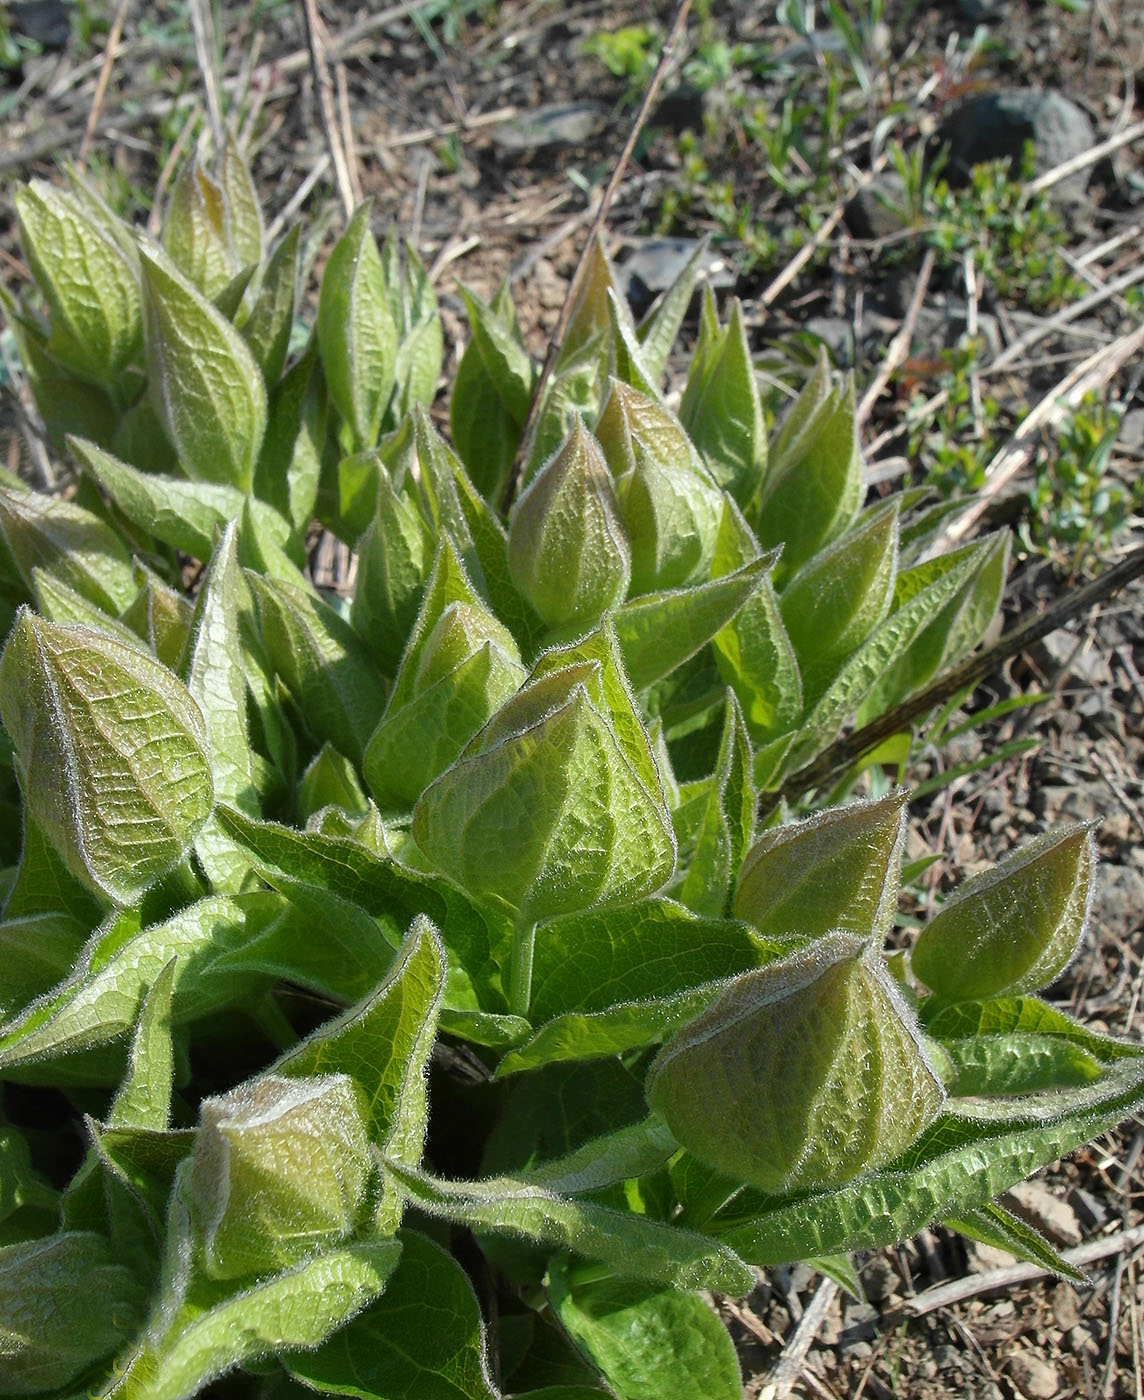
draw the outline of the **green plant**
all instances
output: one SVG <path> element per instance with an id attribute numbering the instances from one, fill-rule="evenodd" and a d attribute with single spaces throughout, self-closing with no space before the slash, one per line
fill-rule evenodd
<path id="1" fill-rule="evenodd" d="M 1138 478 L 1132 485 L 1119 481 L 1108 472 L 1123 413 L 1091 393 L 1061 423 L 1054 449 L 1039 461 L 1035 483 L 1029 494 L 1029 518 L 1022 526 L 1022 540 L 1032 550 L 1058 557 L 1073 578 L 1106 551 L 1112 537 L 1131 523 L 1134 513 L 1144 507 L 1144 484 Z"/>
<path id="2" fill-rule="evenodd" d="M 936 487 L 943 496 L 968 495 L 984 486 L 986 469 L 999 444 L 999 406 L 991 397 L 983 396 L 975 404 L 973 376 L 979 368 L 983 343 L 964 336 L 956 346 L 941 351 L 937 365 L 941 367 L 940 384 L 945 396 L 935 410 L 928 409 L 926 399 L 919 394 L 917 405 L 906 413 L 910 426 L 909 451 L 920 461 L 927 482 Z"/>
<path id="3" fill-rule="evenodd" d="M 1002 298 L 1018 301 L 1035 310 L 1052 310 L 1083 295 L 1086 289 L 1060 253 L 1068 238 L 1063 220 L 1044 192 L 1028 195 L 1023 184 L 1033 172 L 1033 146 L 1029 142 L 1020 179 L 1015 180 L 1006 161 L 974 166 L 969 186 L 954 191 L 940 178 L 933 187 L 934 223 L 926 240 L 951 263 L 968 253 L 972 256 L 980 275 Z"/>
<path id="4" fill-rule="evenodd" d="M 722 324 L 708 294 L 677 417 L 657 387 L 692 293 L 695 265 L 637 328 L 596 245 L 551 377 L 542 381 L 519 336 L 511 298 L 464 293 L 472 332 L 452 386 L 450 447 L 425 412 L 443 364 L 434 295 L 417 257 L 391 236 L 380 249 L 361 208 L 328 258 L 309 340 L 292 358 L 298 231 L 268 251 L 250 178 L 232 142 L 213 172 L 196 163 L 178 181 L 160 247 L 135 236 L 83 185 L 30 184 L 15 194 L 34 290 L 6 308 L 46 430 L 79 471 L 72 495 L 47 498 L 8 478 L 0 494 L 0 571 L 8 637 L 0 664 L 5 824 L 0 1145 L 0 1392 L 176 1400 L 239 1368 L 241 1392 L 471 1397 L 739 1396 L 732 1342 L 697 1290 L 746 1293 L 758 1267 L 806 1257 L 851 1278 L 846 1253 L 903 1237 L 935 1218 L 1076 1278 L 1044 1240 L 992 1202 L 1010 1184 L 1117 1122 L 1144 1102 L 1140 1046 L 1087 1029 L 1036 995 L 1067 965 L 1084 930 L 1094 875 L 1094 838 L 1084 826 L 1041 837 L 949 898 L 902 959 L 882 955 L 900 889 L 905 793 L 762 825 L 758 798 L 794 777 L 853 717 L 879 713 L 977 645 L 997 610 L 1009 546 L 1002 535 L 925 558 L 941 519 L 911 491 L 865 506 L 852 391 L 820 359 L 769 441 L 738 306 Z M 348 606 L 312 587 L 305 558 L 313 515 L 358 552 L 357 586 Z M 50 1085 L 63 1115 L 25 1132 L 26 1104 Z M 496 1325 L 485 1323 L 466 1266 L 477 1247 Z"/>

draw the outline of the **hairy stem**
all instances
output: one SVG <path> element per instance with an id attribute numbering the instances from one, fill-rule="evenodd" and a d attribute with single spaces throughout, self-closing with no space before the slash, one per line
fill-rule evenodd
<path id="1" fill-rule="evenodd" d="M 536 924 L 530 921 L 518 920 L 514 926 L 510 973 L 509 996 L 510 1011 L 516 1015 L 527 1018 L 530 1001 Z"/>

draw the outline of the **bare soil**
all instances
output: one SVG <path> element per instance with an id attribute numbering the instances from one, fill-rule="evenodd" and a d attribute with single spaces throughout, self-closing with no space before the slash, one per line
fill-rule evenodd
<path id="1" fill-rule="evenodd" d="M 716 0 L 690 26 L 684 59 L 751 44 L 770 61 L 736 68 L 700 94 L 677 68 L 609 213 L 609 240 L 618 257 L 642 248 L 685 180 L 687 142 L 704 155 L 708 196 L 682 198 L 670 231 L 687 239 L 710 233 L 721 293 L 740 295 L 757 355 L 805 350 L 808 323 L 867 384 L 903 322 L 920 271 L 923 239 L 917 229 L 864 240 L 838 217 L 804 268 L 779 291 L 776 280 L 807 237 L 840 212 L 871 165 L 876 123 L 891 116 L 904 145 L 927 139 L 965 96 L 1005 88 L 1053 87 L 1080 106 L 1100 141 L 1144 119 L 1144 7 L 1137 0 L 887 3 L 883 23 L 865 28 L 863 91 L 844 53 L 800 38 L 765 4 Z M 584 49 L 590 37 L 628 25 L 670 26 L 674 5 L 506 0 L 479 6 L 448 0 L 429 6 L 322 4 L 318 52 L 354 197 L 371 197 L 378 231 L 395 221 L 433 269 L 453 364 L 466 333 L 457 283 L 489 295 L 508 278 L 531 346 L 540 354 L 558 313 L 589 222 L 632 120 L 632 90 Z M 867 1300 L 853 1300 L 805 1267 L 777 1270 L 726 1314 L 739 1347 L 747 1396 L 1124 1398 L 1144 1394 L 1143 1129 L 1133 1121 L 1019 1189 L 1010 1203 L 1063 1248 L 1104 1243 L 1087 1290 L 1005 1269 L 1008 1261 L 940 1229 L 860 1261 Z M 1002 742 L 1026 736 L 1038 744 L 1018 759 L 960 774 L 911 808 L 910 855 L 938 854 L 903 910 L 921 916 L 943 890 L 1048 826 L 1097 820 L 1103 871 L 1085 951 L 1049 996 L 1099 1027 L 1138 1036 L 1144 968 L 1144 626 L 1139 582 L 992 677 L 966 704 L 973 709 L 1042 690 L 1049 698 L 928 757 L 913 781 L 977 761 Z M 64 14 L 64 46 L 29 51 L 0 92 L 0 166 L 9 181 L 50 174 L 62 160 L 80 160 L 118 206 L 155 230 L 161 207 L 143 193 L 170 179 L 172 141 L 185 152 L 206 125 L 205 91 L 183 5 L 130 6 L 99 94 L 112 7 L 92 4 Z M 269 219 L 329 229 L 312 250 L 322 259 L 343 216 L 300 3 L 222 4 L 220 93 L 248 148 Z M 946 266 L 930 277 L 905 356 L 866 424 L 871 479 L 889 482 L 919 471 L 897 429 L 910 398 L 939 390 L 950 326 L 988 317 L 996 355 L 1048 314 Z M 1070 264 L 1093 291 L 1137 265 L 1144 222 L 1144 137 L 1087 166 L 1085 193 L 1066 208 Z M 991 382 L 1002 424 L 1011 431 L 1077 362 L 1138 325 L 1141 305 L 1118 295 L 1041 341 Z M 753 131 L 758 114 L 800 106 L 807 139 L 786 174 L 816 160 L 832 76 L 840 74 L 847 121 L 827 178 L 803 194 L 783 192 Z M 1035 555 L 1016 548 L 1006 617 L 1024 616 L 1075 584 L 1067 551 Z M 1135 482 L 1144 460 L 1144 396 L 1138 352 L 1104 386 L 1129 411 L 1109 471 Z M 0 449 L 31 480 L 41 469 L 28 402 L 10 365 L 5 366 Z M 1057 450 L 1049 432 L 1035 439 L 1020 472 L 990 496 L 990 519 L 1021 525 L 1036 467 Z M 751 228 L 774 241 L 769 259 L 710 211 L 724 180 Z M 0 275 L 12 287 L 26 276 L 9 205 L 0 207 Z M 576 108 L 547 140 L 523 119 L 556 104 Z M 1104 562 L 1123 556 L 1142 536 L 1141 520 L 1102 546 Z"/>

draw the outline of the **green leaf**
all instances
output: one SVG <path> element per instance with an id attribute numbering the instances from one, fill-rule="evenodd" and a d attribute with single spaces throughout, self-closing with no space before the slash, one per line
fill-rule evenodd
<path id="1" fill-rule="evenodd" d="M 1048 1036 L 1060 1038 L 1084 1049 L 1102 1064 L 1138 1054 L 1139 1048 L 1136 1043 L 1100 1033 L 1083 1025 L 1056 1008 L 1033 996 L 1014 996 L 962 1002 L 939 1010 L 931 1004 L 923 1004 L 927 1034 L 941 1041 L 947 1049 L 959 1040 L 971 1040 L 978 1037 L 1007 1037 L 1011 1035 Z"/>
<path id="2" fill-rule="evenodd" d="M 802 686 L 795 654 L 784 625 L 768 567 L 767 575 L 730 621 L 713 638 L 713 647 L 722 680 L 736 690 L 749 731 L 756 743 L 787 733 L 796 723 L 803 710 Z M 727 496 L 712 564 L 712 578 L 719 579 L 732 575 L 758 559 L 758 545 L 734 503 Z M 768 564 L 776 556 L 767 554 Z"/>
<path id="3" fill-rule="evenodd" d="M 734 899 L 734 913 L 771 937 L 796 936 L 814 940 L 840 928 L 859 937 L 881 940 L 888 935 L 897 909 L 901 858 L 905 837 L 905 791 L 899 791 L 877 801 L 855 803 L 766 831 L 741 863 Z"/>
<path id="4" fill-rule="evenodd" d="M 0 956 L 5 972 L 0 992 L 0 1017 L 11 1017 L 67 976 L 86 940 L 91 925 L 63 912 L 44 912 L 5 919 L 0 925 Z"/>
<path id="5" fill-rule="evenodd" d="M 845 663 L 839 673 L 803 721 L 798 737 L 787 758 L 787 772 L 796 771 L 832 742 L 848 715 L 852 714 L 885 673 L 905 652 L 926 625 L 933 620 L 961 586 L 972 569 L 972 560 L 964 560 L 888 616 Z"/>
<path id="6" fill-rule="evenodd" d="M 498 501 L 509 469 L 519 447 L 522 429 L 534 391 L 536 372 L 523 346 L 507 284 L 503 283 L 488 306 L 475 293 L 461 287 L 473 333 L 457 367 L 450 406 L 450 430 L 453 443 L 475 485 L 487 501 Z"/>
<path id="7" fill-rule="evenodd" d="M 955 1218 L 946 1219 L 941 1223 L 973 1240 L 1007 1252 L 1046 1271 L 1080 1286 L 1087 1286 L 1092 1281 L 1083 1272 L 1070 1264 L 1034 1229 L 996 1202 L 965 1211 Z"/>
<path id="8" fill-rule="evenodd" d="M 23 813 L 23 843 L 19 868 L 4 909 L 7 919 L 17 920 L 48 913 L 66 913 L 87 931 L 101 919 L 106 909 L 106 902 L 95 895 L 88 885 L 72 875 L 50 839 L 40 826 L 26 802 Z"/>
<path id="9" fill-rule="evenodd" d="M 5 1124 L 0 1124 L 0 1222 L 6 1221 L 23 1207 L 40 1207 L 53 1210 L 57 1202 L 57 1194 L 38 1174 L 33 1167 L 28 1142 L 20 1131 Z"/>
<path id="10" fill-rule="evenodd" d="M 548 1297 L 562 1325 L 602 1373 L 617 1396 L 625 1400 L 642 1400 L 670 1396 L 675 1400 L 739 1400 L 743 1392 L 738 1357 L 727 1330 L 707 1301 L 692 1293 L 683 1293 L 625 1279 L 577 1283 L 575 1269 L 564 1264 L 549 1270 Z"/>
<path id="11" fill-rule="evenodd" d="M 114 616 L 130 605 L 137 591 L 129 553 L 114 530 L 106 522 L 76 502 L 25 490 L 10 490 L 0 487 L 0 528 L 12 557 L 29 592 L 34 588 L 33 570 L 39 567 Z"/>
<path id="12" fill-rule="evenodd" d="M 14 194 L 25 256 L 51 311 L 51 329 L 46 353 L 81 377 L 114 391 L 125 369 L 138 357 L 141 346 L 141 312 L 139 287 L 133 262 L 77 197 L 37 179 Z"/>
<path id="13" fill-rule="evenodd" d="M 285 581 L 272 581 L 248 570 L 246 575 L 257 602 L 262 634 L 270 661 L 301 709 L 308 725 L 319 739 L 328 740 L 357 763 L 385 707 L 385 684 L 374 668 L 367 649 L 351 626 L 313 593 Z"/>
<path id="14" fill-rule="evenodd" d="M 299 820 L 304 823 L 317 813 L 330 806 L 335 806 L 352 815 L 365 816 L 370 806 L 354 766 L 327 742 L 307 767 L 299 781 L 297 803 Z"/>
<path id="15" fill-rule="evenodd" d="M 394 675 L 419 609 L 433 557 L 433 548 L 428 528 L 416 503 L 397 491 L 387 470 L 378 472 L 377 513 L 358 543 L 358 576 L 350 616 L 353 626 L 369 646 L 382 673 Z"/>
<path id="16" fill-rule="evenodd" d="M 142 1287 L 129 1271 L 116 1262 L 105 1239 L 88 1232 L 68 1232 L 0 1248 L 0 1391 L 9 1395 L 30 1394 L 59 1389 L 81 1376 L 90 1366 L 122 1344 L 125 1332 L 133 1331 L 143 1311 Z"/>
<path id="17" fill-rule="evenodd" d="M 680 419 L 716 482 L 746 510 L 761 490 L 767 463 L 767 447 L 762 409 L 753 363 L 747 342 L 740 303 L 732 300 L 728 324 L 704 344 L 703 331 L 710 322 L 701 319 L 701 339 L 694 355 L 680 407 Z"/>
<path id="18" fill-rule="evenodd" d="M 264 234 L 261 207 L 249 168 L 240 151 L 233 130 L 227 128 L 219 166 L 219 183 L 225 199 L 226 228 L 228 239 L 238 268 L 258 267 L 262 262 Z"/>
<path id="19" fill-rule="evenodd" d="M 121 620 L 141 639 L 146 643 L 162 663 L 172 670 L 179 668 L 190 638 L 193 610 L 191 601 L 137 561 L 133 573 L 139 589 L 135 600 L 121 615 Z"/>
<path id="20" fill-rule="evenodd" d="M 736 876 L 753 835 L 757 797 L 752 774 L 752 749 L 740 708 L 733 693 L 728 691 L 725 709 L 723 731 L 708 802 L 685 878 L 679 888 L 679 897 L 683 903 L 700 914 L 718 918 L 730 912 L 731 896 Z"/>
<path id="21" fill-rule="evenodd" d="M 867 942 L 839 933 L 822 938 L 792 956 L 736 978 L 713 1005 L 686 1027 L 661 1051 L 648 1074 L 647 1099 L 684 1148 L 720 1172 L 775 1192 L 839 1184 L 889 1163 L 909 1147 L 938 1114 L 943 1098 L 941 1083 L 925 1055 L 915 1021 L 876 950 Z"/>
<path id="22" fill-rule="evenodd" d="M 1039 989 L 1054 980 L 1074 957 L 1086 924 L 1093 893 L 1096 848 L 1091 826 L 1079 826 L 1060 833 L 1045 833 L 997 865 L 961 885 L 921 933 L 910 955 L 912 971 L 944 1002 L 963 1001 L 1004 994 L 1017 995 Z"/>
<path id="23" fill-rule="evenodd" d="M 741 1296 L 753 1286 L 753 1275 L 732 1253 L 708 1238 L 646 1218 L 613 1210 L 587 1201 L 566 1199 L 529 1183 L 511 1178 L 492 1178 L 475 1182 L 444 1181 L 387 1160 L 386 1166 L 398 1179 L 414 1204 L 429 1214 L 481 1229 L 518 1235 L 555 1248 L 570 1248 L 586 1257 L 607 1264 L 621 1274 L 679 1288 L 706 1288 Z"/>
<path id="24" fill-rule="evenodd" d="M 118 1039 L 136 1025 L 144 996 L 171 960 L 177 959 L 173 976 L 173 1015 L 177 1025 L 207 1015 L 265 985 L 269 979 L 260 970 L 240 977 L 241 964 L 215 976 L 215 964 L 284 916 L 285 900 L 276 893 L 262 891 L 237 897 L 210 896 L 188 906 L 167 921 L 140 929 L 137 917 L 114 916 L 94 932 L 68 981 L 6 1025 L 0 1039 L 0 1067 L 7 1069 L 48 1057 L 54 1058 Z"/>
<path id="25" fill-rule="evenodd" d="M 764 548 L 783 544 L 782 573 L 786 578 L 851 525 L 860 508 L 864 482 L 856 428 L 854 384 L 851 379 L 829 399 L 829 407 L 812 414 L 803 432 L 795 438 L 782 437 L 772 444 L 770 467 L 766 477 L 759 511 L 758 538 Z"/>
<path id="26" fill-rule="evenodd" d="M 484 605 L 472 586 L 448 536 L 443 537 L 386 709 L 366 748 L 363 772 L 373 794 L 384 809 L 410 811 L 425 787 L 455 760 L 467 743 L 527 677 L 514 638 Z"/>
<path id="27" fill-rule="evenodd" d="M 141 639 L 124 623 L 104 611 L 68 585 L 38 567 L 34 567 L 32 573 L 36 610 L 46 621 L 63 624 L 77 624 L 103 631 L 127 645 L 146 651 Z"/>
<path id="28" fill-rule="evenodd" d="M 313 1348 L 382 1292 L 401 1255 L 401 1245 L 393 1240 L 360 1242 L 322 1253 L 282 1273 L 270 1277 L 201 1309 L 188 1302 L 176 1315 L 173 1325 L 161 1342 L 150 1344 L 113 1394 L 117 1400 L 183 1400 L 235 1366 L 286 1350 Z"/>
<path id="29" fill-rule="evenodd" d="M 22 609 L 0 661 L 0 714 L 21 758 L 26 801 L 74 875 L 110 898 L 127 905 L 176 864 L 208 817 L 213 803 L 213 784 L 201 711 L 183 686 L 158 662 L 100 632 L 48 623 Z"/>
<path id="30" fill-rule="evenodd" d="M 184 666 L 188 690 L 200 708 L 205 724 L 216 799 L 252 816 L 259 816 L 259 803 L 255 783 L 253 758 L 246 726 L 246 691 L 238 615 L 241 580 L 237 559 L 237 526 L 231 521 L 218 541 L 199 589 Z M 196 837 L 195 851 L 216 892 L 235 892 L 242 887 L 250 867 L 245 857 L 212 818 Z"/>
<path id="31" fill-rule="evenodd" d="M 581 351 L 600 343 L 610 330 L 608 293 L 619 295 L 619 286 L 601 234 L 596 234 L 573 301 L 567 329 L 556 365 L 558 371 L 563 370 L 579 357 Z M 626 310 L 626 301 L 621 298 L 616 304 Z"/>
<path id="32" fill-rule="evenodd" d="M 278 244 L 269 260 L 250 314 L 242 327 L 242 334 L 262 372 L 265 383 L 270 390 L 278 383 L 286 362 L 295 311 L 295 291 L 298 275 L 298 254 L 301 226 L 295 224 Z"/>
<path id="33" fill-rule="evenodd" d="M 144 293 L 144 332 L 150 387 L 159 414 L 184 471 L 194 480 L 220 482 L 248 492 L 267 424 L 267 397 L 261 373 L 241 334 L 156 250 L 141 251 Z"/>
<path id="34" fill-rule="evenodd" d="M 393 392 L 398 333 L 391 312 L 381 259 L 369 225 L 371 207 L 368 201 L 359 207 L 331 254 L 321 283 L 317 327 L 322 364 L 332 400 L 352 434 L 354 451 L 368 450 L 376 444 L 381 424 Z"/>
<path id="35" fill-rule="evenodd" d="M 591 626 L 626 598 L 630 577 L 630 551 L 608 469 L 596 440 L 577 423 L 565 445 L 542 467 L 516 502 L 509 522 L 508 563 L 514 584 L 549 628 Z"/>
<path id="36" fill-rule="evenodd" d="M 616 493 L 631 551 L 631 594 L 636 595 L 676 587 L 709 575 L 723 511 L 723 495 L 713 486 L 680 423 L 660 402 L 614 379 L 594 430 L 616 481 Z"/>
<path id="37" fill-rule="evenodd" d="M 208 301 L 214 301 L 227 287 L 241 267 L 228 238 L 226 198 L 222 188 L 196 159 L 183 168 L 173 187 L 163 229 L 163 245 L 172 262 Z"/>
<path id="38" fill-rule="evenodd" d="M 391 304 L 394 299 L 394 281 L 397 281 L 398 305 L 395 316 L 398 332 L 398 345 L 394 369 L 395 393 L 390 409 L 391 416 L 399 422 L 415 404 L 430 405 L 434 399 L 443 364 L 443 332 L 435 294 L 426 269 L 412 244 L 405 240 L 400 245 L 403 261 L 397 257 L 397 241 L 391 230 L 386 247 L 393 246 L 394 261 L 400 263 L 396 279 L 387 278 Z"/>
<path id="39" fill-rule="evenodd" d="M 961 549 L 944 554 L 901 572 L 895 582 L 894 607 L 899 609 L 909 598 L 963 559 L 972 558 L 976 566 L 958 591 L 867 698 L 859 715 L 859 723 L 888 709 L 927 683 L 938 671 L 968 655 L 984 637 L 996 617 L 1006 576 L 1010 538 L 1007 531 L 999 531 Z"/>
<path id="40" fill-rule="evenodd" d="M 321 455 L 327 432 L 328 401 L 319 368 L 316 336 L 312 336 L 301 356 L 269 391 L 267 429 L 255 471 L 253 485 L 255 495 L 292 523 L 294 540 L 303 539 L 315 510 L 321 471 Z"/>
<path id="41" fill-rule="evenodd" d="M 240 948 L 221 951 L 210 972 L 222 978 L 231 971 L 246 984 L 260 973 L 269 981 L 288 980 L 310 988 L 322 996 L 340 1001 L 354 1001 L 374 986 L 391 961 L 393 944 L 385 938 L 377 923 L 358 905 L 302 881 L 279 877 L 277 886 L 290 902 L 282 917 L 252 934 Z M 314 928 L 324 929 L 322 938 L 314 938 Z"/>
<path id="42" fill-rule="evenodd" d="M 631 686 L 639 693 L 677 669 L 726 626 L 746 607 L 758 589 L 762 588 L 776 557 L 773 553 L 761 557 L 724 576 L 683 589 L 645 595 L 618 608 L 612 618 Z"/>
<path id="43" fill-rule="evenodd" d="M 174 1070 L 174 1058 L 171 1031 L 171 1009 L 176 959 L 172 958 L 163 968 L 147 990 L 140 1009 L 125 1076 L 107 1115 L 106 1126 L 110 1128 L 138 1128 L 165 1131 L 168 1126 Z"/>
<path id="44" fill-rule="evenodd" d="M 879 1247 L 910 1236 L 936 1218 L 958 1217 L 985 1204 L 1042 1165 L 1052 1162 L 1120 1122 L 1144 1103 L 1144 1062 L 1138 1054 L 1113 1066 L 1079 1106 L 1069 1107 L 1066 1099 L 1075 1091 L 1045 1095 L 1033 1111 L 1021 1106 L 1010 1120 L 991 1122 L 944 1114 L 898 1163 L 832 1191 L 794 1196 L 788 1200 L 762 1197 L 737 1199 L 720 1227 L 720 1238 L 756 1266 L 770 1267 L 809 1255 Z"/>
<path id="45" fill-rule="evenodd" d="M 441 932 L 449 957 L 446 1005 L 451 1009 L 503 1011 L 505 1004 L 498 963 L 506 954 L 505 945 L 512 931 L 491 912 L 476 909 L 448 882 L 416 873 L 376 856 L 357 841 L 296 831 L 267 822 L 256 823 L 225 807 L 219 807 L 220 824 L 244 844 L 261 876 L 276 885 L 291 880 L 309 882 L 365 909 L 376 918 L 392 946 L 397 947 L 416 914 L 425 913 Z"/>
<path id="46" fill-rule="evenodd" d="M 575 1195 L 601 1190 L 615 1183 L 644 1176 L 656 1170 L 678 1151 L 677 1144 L 661 1120 L 652 1115 L 644 1120 L 596 1137 L 562 1157 L 547 1160 L 522 1172 L 527 1180 L 562 1194 Z"/>
<path id="47" fill-rule="evenodd" d="M 776 945 L 761 940 L 747 925 L 730 920 L 702 918 L 673 901 L 655 898 L 632 905 L 555 919 L 538 930 L 534 956 L 530 1017 L 538 1028 L 531 1040 L 504 1055 L 496 1073 L 500 1078 L 546 1062 L 606 1055 L 657 1043 L 707 1006 L 721 991 L 727 978 L 766 963 L 776 956 Z"/>
<path id="48" fill-rule="evenodd" d="M 946 1083 L 951 1093 L 961 1098 L 1028 1095 L 1051 1089 L 1083 1085 L 1098 1080 L 1103 1072 L 1102 1063 L 1081 1046 L 1058 1036 L 1014 1033 L 1001 1036 L 977 1036 L 945 1043 L 943 1047 L 951 1062 L 954 1078 Z"/>
<path id="49" fill-rule="evenodd" d="M 428 918 L 416 917 L 389 973 L 365 1001 L 319 1029 L 275 1064 L 276 1072 L 288 1076 L 339 1073 L 350 1076 L 360 1087 L 367 1132 L 389 1157 L 413 1167 L 421 1160 L 428 1123 L 426 1072 L 435 1040 L 445 981 L 445 953 L 437 933 Z M 387 1189 L 375 1208 L 375 1228 L 382 1233 L 392 1233 L 401 1221 L 401 1204 Z"/>
<path id="50" fill-rule="evenodd" d="M 398 1236 L 403 1253 L 383 1296 L 313 1351 L 285 1359 L 290 1373 L 322 1392 L 380 1400 L 400 1395 L 405 1400 L 500 1400 L 489 1373 L 481 1310 L 466 1273 L 445 1250 L 420 1233 L 404 1230 Z"/>
<path id="51" fill-rule="evenodd" d="M 887 615 L 892 601 L 897 558 L 897 503 L 893 502 L 872 511 L 855 528 L 813 557 L 790 581 L 780 596 L 780 612 L 797 659 L 806 706 L 814 706 L 847 659 Z"/>

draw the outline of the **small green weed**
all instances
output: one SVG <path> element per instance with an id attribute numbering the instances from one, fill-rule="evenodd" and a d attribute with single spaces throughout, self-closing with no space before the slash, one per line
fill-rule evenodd
<path id="1" fill-rule="evenodd" d="M 1039 466 L 1035 482 L 1029 493 L 1029 515 L 1020 532 L 1028 549 L 1055 558 L 1074 578 L 1107 549 L 1113 537 L 1130 523 L 1134 513 L 1144 507 L 1144 481 L 1137 479 L 1133 485 L 1118 481 L 1109 474 L 1109 464 L 1122 419 L 1122 410 L 1089 394 L 1058 430 L 1056 448 Z"/>

